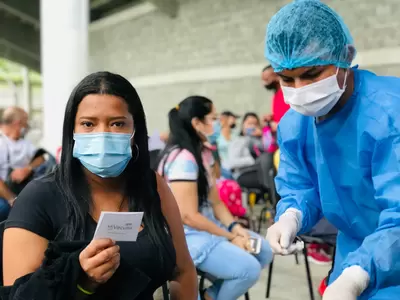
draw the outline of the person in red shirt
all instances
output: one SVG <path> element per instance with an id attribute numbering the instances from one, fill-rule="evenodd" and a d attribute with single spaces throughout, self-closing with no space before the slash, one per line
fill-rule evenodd
<path id="1" fill-rule="evenodd" d="M 264 119 L 269 122 L 272 131 L 276 133 L 277 126 L 280 120 L 290 107 L 289 105 L 285 103 L 282 90 L 281 89 L 278 76 L 275 73 L 271 65 L 267 65 L 262 71 L 261 77 L 263 86 L 268 90 L 275 92 L 272 101 L 272 114 L 265 117 Z"/>

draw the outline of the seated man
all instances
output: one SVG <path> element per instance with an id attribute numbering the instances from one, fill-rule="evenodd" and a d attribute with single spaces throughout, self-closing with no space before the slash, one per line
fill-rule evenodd
<path id="1" fill-rule="evenodd" d="M 284 101 L 284 96 L 280 84 L 279 80 L 279 76 L 275 73 L 271 65 L 267 65 L 262 71 L 261 78 L 263 84 L 266 89 L 274 92 L 272 100 L 272 114 L 264 117 L 264 120 L 268 122 L 273 132 L 276 132 L 278 124 L 283 116 L 289 110 L 290 106 Z"/>
<path id="2" fill-rule="evenodd" d="M 0 135 L 0 221 L 4 220 L 8 214 L 9 208 L 13 203 L 19 188 L 21 188 L 33 173 L 33 169 L 41 165 L 44 161 L 43 154 L 33 159 L 38 151 L 33 144 L 23 138 L 28 128 L 28 115 L 23 109 L 16 107 L 10 107 L 4 111 L 1 122 L 2 125 Z"/>

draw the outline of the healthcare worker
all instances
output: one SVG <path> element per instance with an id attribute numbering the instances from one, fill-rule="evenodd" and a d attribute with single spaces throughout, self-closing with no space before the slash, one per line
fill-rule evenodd
<path id="1" fill-rule="evenodd" d="M 284 255 L 293 252 L 293 240 L 297 234 L 307 232 L 324 216 L 339 229 L 334 269 L 323 297 L 324 300 L 387 299 L 400 299 L 400 78 L 377 76 L 370 72 L 350 67 L 356 53 L 352 37 L 343 21 L 332 9 L 317 0 L 303 0 L 291 3 L 282 8 L 270 21 L 267 30 L 265 55 L 279 75 L 285 101 L 292 107 L 281 121 L 278 129 L 281 157 L 276 183 L 281 199 L 277 207 L 277 222 L 268 229 L 267 237 L 275 253 Z"/>

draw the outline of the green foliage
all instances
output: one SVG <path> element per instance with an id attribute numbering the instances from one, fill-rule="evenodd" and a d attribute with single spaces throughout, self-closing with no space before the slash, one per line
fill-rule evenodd
<path id="1" fill-rule="evenodd" d="M 14 63 L 3 58 L 0 58 L 0 84 L 3 83 L 7 83 L 5 82 L 11 81 L 15 84 L 20 84 L 23 82 L 23 78 L 21 72 L 21 70 L 22 66 L 18 64 Z M 30 81 L 32 85 L 41 85 L 41 79 L 40 74 L 37 73 L 32 71 L 29 71 L 29 75 Z"/>

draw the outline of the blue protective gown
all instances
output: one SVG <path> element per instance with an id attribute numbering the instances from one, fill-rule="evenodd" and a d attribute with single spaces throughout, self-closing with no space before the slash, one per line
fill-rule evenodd
<path id="1" fill-rule="evenodd" d="M 313 117 L 306 117 L 292 110 L 288 111 L 279 124 L 280 164 L 276 181 L 277 189 L 282 198 L 277 207 L 277 218 L 290 207 L 299 209 L 303 215 L 301 233 L 307 232 L 324 216 L 338 229 L 337 246 L 334 269 L 329 283 L 334 281 L 347 266 L 359 265 L 370 274 L 370 285 L 359 299 L 400 299 L 400 79 L 392 77 L 381 77 L 366 71 L 353 69 L 355 85 L 353 95 L 340 111 L 325 121 L 317 123 Z"/>

